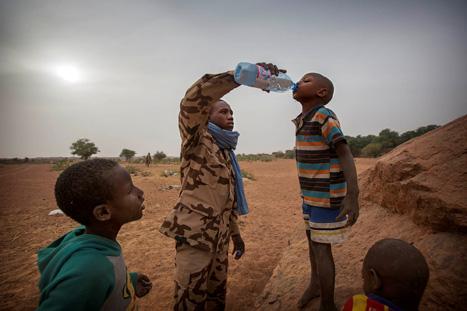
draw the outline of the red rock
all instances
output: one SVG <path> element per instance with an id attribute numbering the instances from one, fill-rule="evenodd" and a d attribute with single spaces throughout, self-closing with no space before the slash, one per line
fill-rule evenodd
<path id="1" fill-rule="evenodd" d="M 379 158 L 374 168 L 368 170 L 360 177 L 361 193 L 363 199 L 371 201 L 398 213 L 410 215 L 415 223 L 429 226 L 436 230 L 455 232 L 467 232 L 467 115 L 446 125 L 405 143 Z"/>

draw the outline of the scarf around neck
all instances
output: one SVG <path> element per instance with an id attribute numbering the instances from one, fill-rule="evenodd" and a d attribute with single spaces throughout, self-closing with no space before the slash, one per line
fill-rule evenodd
<path id="1" fill-rule="evenodd" d="M 235 176 L 235 189 L 237 202 L 237 206 L 236 210 L 239 215 L 245 215 L 249 212 L 247 203 L 244 191 L 244 188 L 241 171 L 234 151 L 237 145 L 239 133 L 235 131 L 230 131 L 224 130 L 215 124 L 209 121 L 208 126 L 208 132 L 213 136 L 216 143 L 220 149 L 226 149 L 228 150 Z"/>

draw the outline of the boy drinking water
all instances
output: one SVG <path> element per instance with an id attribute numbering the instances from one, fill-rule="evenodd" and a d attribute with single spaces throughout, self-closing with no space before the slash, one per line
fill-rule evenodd
<path id="1" fill-rule="evenodd" d="M 321 296 L 320 310 L 337 310 L 334 301 L 335 275 L 335 267 L 330 244 L 343 242 L 347 231 L 357 220 L 359 211 L 357 175 L 352 155 L 341 130 L 339 122 L 335 114 L 324 106 L 332 100 L 334 88 L 332 83 L 329 79 L 318 73 L 308 73 L 303 76 L 293 94 L 293 98 L 302 105 L 302 113 L 293 121 L 296 126 L 296 159 L 303 203 L 302 207 L 306 228 L 306 232 L 309 245 L 309 253 L 312 273 L 310 283 L 299 302 L 299 307 L 304 307 L 315 297 Z"/>
<path id="2" fill-rule="evenodd" d="M 128 272 L 121 252 L 121 248 L 116 239 L 121 225 L 142 218 L 144 195 L 143 191 L 134 185 L 128 172 L 116 162 L 104 159 L 93 159 L 74 164 L 62 172 L 56 181 L 55 194 L 58 207 L 68 216 L 84 226 L 68 233 L 38 252 L 38 265 L 41 275 L 39 284 L 40 292 L 40 299 L 38 310 L 131 310 L 136 309 L 136 297 L 144 297 L 151 289 L 152 285 L 148 277 L 142 274 Z"/>

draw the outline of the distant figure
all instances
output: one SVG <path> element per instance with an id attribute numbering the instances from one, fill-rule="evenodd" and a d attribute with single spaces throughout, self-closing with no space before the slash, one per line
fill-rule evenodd
<path id="1" fill-rule="evenodd" d="M 396 239 L 384 239 L 375 243 L 369 250 L 364 259 L 362 273 L 364 284 L 364 289 L 365 295 L 358 295 L 354 296 L 347 301 L 343 307 L 343 311 L 363 311 L 367 310 L 382 311 L 415 311 L 419 309 L 419 305 L 429 278 L 429 269 L 426 260 L 422 254 L 418 249 L 404 241 Z"/>
<path id="2" fill-rule="evenodd" d="M 312 299 L 321 296 L 320 310 L 337 310 L 334 300 L 335 278 L 335 267 L 331 248 L 331 244 L 344 242 L 349 229 L 357 220 L 359 212 L 358 197 L 359 193 L 356 170 L 352 154 L 341 129 L 340 124 L 334 112 L 325 107 L 333 97 L 334 87 L 329 79 L 318 73 L 308 73 L 302 77 L 293 93 L 293 98 L 302 105 L 302 113 L 293 121 L 296 127 L 296 157 L 301 194 L 303 201 L 302 208 L 309 248 L 309 253 L 311 268 L 311 278 L 308 286 L 298 303 L 299 308 L 305 307 Z"/>
<path id="3" fill-rule="evenodd" d="M 149 167 L 152 161 L 151 154 L 148 152 L 147 156 L 145 158 L 145 163 L 147 167 Z"/>
<path id="4" fill-rule="evenodd" d="M 144 297 L 152 289 L 152 284 L 148 277 L 143 274 L 127 271 L 120 245 L 116 240 L 118 232 L 123 224 L 140 219 L 143 214 L 144 192 L 133 184 L 130 174 L 116 162 L 105 159 L 92 159 L 73 164 L 61 173 L 55 184 L 55 196 L 58 207 L 68 216 L 83 225 L 63 236 L 38 252 L 38 265 L 41 276 L 39 281 L 40 297 L 38 310 L 137 310 L 136 297 Z"/>

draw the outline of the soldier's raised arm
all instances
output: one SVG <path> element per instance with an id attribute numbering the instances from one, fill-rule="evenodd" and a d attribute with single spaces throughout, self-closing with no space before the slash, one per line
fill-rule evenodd
<path id="1" fill-rule="evenodd" d="M 229 71 L 224 73 L 216 74 L 206 74 L 193 84 L 187 91 L 180 104 L 179 123 L 179 128 L 182 141 L 182 148 L 185 149 L 196 144 L 199 139 L 199 134 L 201 130 L 207 127 L 211 106 L 226 94 L 240 85 L 234 81 L 233 72 Z"/>

